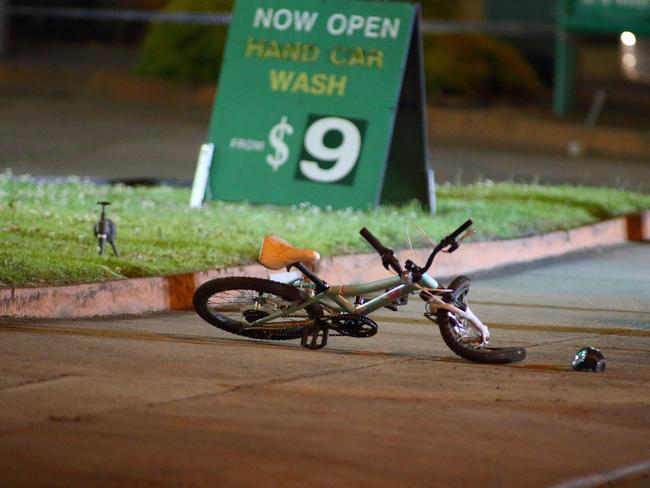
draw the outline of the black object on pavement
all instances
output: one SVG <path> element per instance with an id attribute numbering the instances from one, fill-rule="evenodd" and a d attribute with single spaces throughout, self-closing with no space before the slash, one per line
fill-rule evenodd
<path id="1" fill-rule="evenodd" d="M 573 359 L 572 364 L 573 369 L 577 371 L 604 372 L 606 367 L 606 361 L 602 352 L 598 349 L 590 346 L 586 346 L 577 351 Z"/>

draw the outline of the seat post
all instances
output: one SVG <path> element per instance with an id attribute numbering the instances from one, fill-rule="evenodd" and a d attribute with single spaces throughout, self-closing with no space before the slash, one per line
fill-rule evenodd
<path id="1" fill-rule="evenodd" d="M 303 263 L 297 262 L 299 263 L 293 263 L 288 267 L 295 267 L 311 280 L 315 285 L 316 292 L 320 293 L 329 289 L 329 285 L 317 276 L 302 264 Z"/>

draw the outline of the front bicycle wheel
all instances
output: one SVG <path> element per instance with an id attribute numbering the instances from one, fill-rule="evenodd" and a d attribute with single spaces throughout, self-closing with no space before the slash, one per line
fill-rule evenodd
<path id="1" fill-rule="evenodd" d="M 476 362 L 492 364 L 503 364 L 522 361 L 526 356 L 526 349 L 514 347 L 496 348 L 481 346 L 481 337 L 479 332 L 465 319 L 459 315 L 443 309 L 438 309 L 436 316 L 436 322 L 440 329 L 444 342 L 457 355 L 465 359 Z M 447 288 L 452 291 L 442 296 L 443 300 L 463 310 L 468 306 L 467 298 L 471 281 L 467 276 L 459 276 L 452 281 Z"/>
<path id="2" fill-rule="evenodd" d="M 307 298 L 306 294 L 295 287 L 270 280 L 246 277 L 227 277 L 209 281 L 201 285 L 195 292 L 193 298 L 194 309 L 205 321 L 227 332 L 251 338 L 273 340 L 287 340 L 301 338 L 305 327 L 313 325 L 323 314 L 320 304 L 314 304 L 285 316 L 279 317 L 260 326 L 251 326 L 253 322 L 271 314 L 286 309 Z"/>

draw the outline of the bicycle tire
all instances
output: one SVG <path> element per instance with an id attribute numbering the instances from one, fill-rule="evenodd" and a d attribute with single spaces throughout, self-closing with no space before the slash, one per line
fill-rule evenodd
<path id="1" fill-rule="evenodd" d="M 463 319 L 444 309 L 438 309 L 435 317 L 445 344 L 457 355 L 467 360 L 487 364 L 505 364 L 522 361 L 526 356 L 526 349 L 518 347 L 508 347 L 496 348 L 479 346 L 463 342 L 456 327 L 459 323 L 462 328 Z M 453 291 L 442 296 L 443 300 L 460 308 L 467 304 L 466 298 L 472 281 L 466 276 L 459 276 L 452 281 L 447 288 Z"/>
<path id="2" fill-rule="evenodd" d="M 323 313 L 319 304 L 315 303 L 298 312 L 290 318 L 282 317 L 258 328 L 249 328 L 250 323 L 262 317 L 264 313 L 269 313 L 277 310 L 281 307 L 287 307 L 307 298 L 306 294 L 293 286 L 265 279 L 246 277 L 227 277 L 210 280 L 198 287 L 193 296 L 193 306 L 198 315 L 213 326 L 230 333 L 255 339 L 274 340 L 288 340 L 301 338 L 305 327 L 322 317 Z"/>

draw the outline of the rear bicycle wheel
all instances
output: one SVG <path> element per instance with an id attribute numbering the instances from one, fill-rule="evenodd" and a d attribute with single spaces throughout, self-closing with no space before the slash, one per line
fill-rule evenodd
<path id="1" fill-rule="evenodd" d="M 504 364 L 522 361 L 526 356 L 526 349 L 515 347 L 494 348 L 482 346 L 480 333 L 465 319 L 459 315 L 444 309 L 438 309 L 435 320 L 439 327 L 444 341 L 449 348 L 460 357 L 471 361 L 490 364 Z M 452 291 L 442 296 L 444 301 L 464 310 L 467 306 L 467 296 L 469 292 L 471 281 L 467 276 L 459 276 L 452 281 L 447 288 Z"/>
<path id="2" fill-rule="evenodd" d="M 320 304 L 314 304 L 285 316 L 280 317 L 257 327 L 250 326 L 253 322 L 271 314 L 288 308 L 307 298 L 306 294 L 295 287 L 270 280 L 246 277 L 227 277 L 209 281 L 201 285 L 195 292 L 193 298 L 194 310 L 208 323 L 227 332 L 251 338 L 273 340 L 287 340 L 301 338 L 305 327 L 312 326 L 323 314 Z"/>

